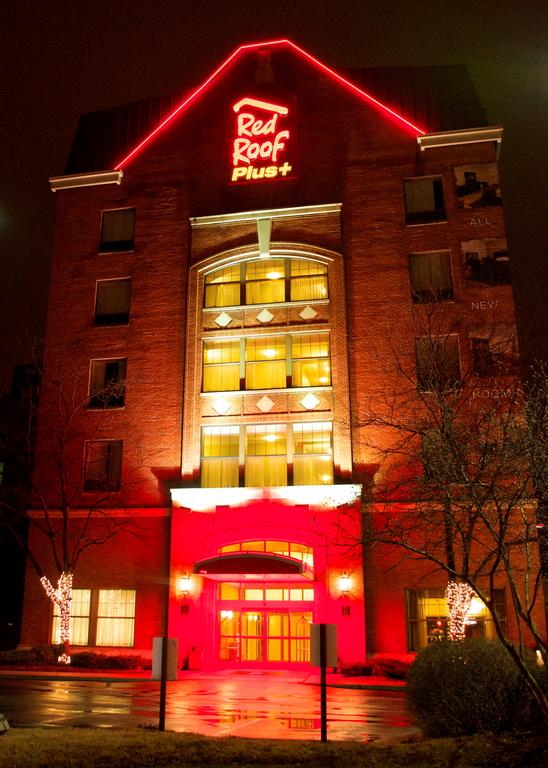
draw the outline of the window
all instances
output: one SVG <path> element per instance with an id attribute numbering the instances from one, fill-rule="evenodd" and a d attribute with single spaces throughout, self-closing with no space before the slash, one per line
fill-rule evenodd
<path id="1" fill-rule="evenodd" d="M 87 589 L 73 589 L 71 616 L 70 641 L 71 645 L 88 645 L 90 621 L 91 590 Z M 53 609 L 53 617 L 51 639 L 51 643 L 59 643 L 60 639 L 60 614 L 58 605 L 54 602 Z"/>
<path id="2" fill-rule="evenodd" d="M 239 446 L 240 430 L 239 426 L 221 426 L 219 427 L 210 427 L 202 429 L 202 446 L 201 481 L 202 487 L 237 487 L 239 483 L 239 460 L 240 450 Z"/>
<path id="3" fill-rule="evenodd" d="M 453 289 L 451 271 L 451 263 L 449 250 L 440 252 L 410 254 L 410 267 L 413 301 L 417 303 L 425 303 L 436 302 L 453 298 Z"/>
<path id="4" fill-rule="evenodd" d="M 1 461 L 0 461 L 0 484 L 1 486 L 4 482 L 5 464 L 5 462 Z"/>
<path id="5" fill-rule="evenodd" d="M 87 442 L 86 446 L 84 476 L 84 491 L 115 491 L 119 489 L 121 476 L 122 441 L 99 440 Z"/>
<path id="6" fill-rule="evenodd" d="M 419 177 L 404 179 L 404 190 L 406 217 L 406 224 L 420 224 L 446 220 L 442 181 L 441 177 Z"/>
<path id="7" fill-rule="evenodd" d="M 460 366 L 458 336 L 453 334 L 446 336 L 430 336 L 420 337 L 415 339 L 417 382 L 419 390 L 426 391 L 436 391 L 454 388 L 460 381 Z"/>
<path id="8" fill-rule="evenodd" d="M 327 266 L 316 261 L 284 258 L 272 259 L 262 259 L 241 263 L 217 270 L 205 276 L 205 307 L 222 307 L 243 305 L 259 305 L 297 301 L 311 301 L 328 299 Z"/>
<path id="9" fill-rule="evenodd" d="M 100 589 L 98 596 L 96 642 L 96 646 L 120 646 L 129 647 L 134 645 L 135 590 L 117 589 Z"/>
<path id="10" fill-rule="evenodd" d="M 96 292 L 95 325 L 101 326 L 108 325 L 116 325 L 127 324 L 129 320 L 131 285 L 131 280 L 128 278 L 116 280 L 102 280 L 97 282 Z"/>
<path id="11" fill-rule="evenodd" d="M 494 375 L 494 363 L 493 356 L 490 350 L 489 340 L 484 338 L 472 338 L 471 341 L 472 347 L 473 369 L 474 374 L 481 377 Z"/>
<path id="12" fill-rule="evenodd" d="M 248 487 L 268 487 L 272 486 L 333 484 L 332 424 L 328 422 L 313 422 L 304 424 L 270 424 L 239 426 L 203 427 L 202 435 L 201 487 L 235 487 L 242 484 Z"/>
<path id="13" fill-rule="evenodd" d="M 74 589 L 72 602 L 70 644 L 77 646 L 101 646 L 132 647 L 134 643 L 134 632 L 136 591 L 127 589 Z M 59 607 L 54 604 L 51 640 L 54 644 L 59 642 Z"/>
<path id="14" fill-rule="evenodd" d="M 133 249 L 134 244 L 135 212 L 135 208 L 127 208 L 117 210 L 103 211 L 102 217 L 100 246 L 99 250 L 103 252 L 124 251 Z"/>
<path id="15" fill-rule="evenodd" d="M 204 392 L 221 391 L 274 389 L 297 387 L 330 386 L 331 382 L 330 353 L 329 333 L 275 335 L 239 339 L 205 340 L 203 350 L 203 381 L 202 388 Z"/>
<path id="16" fill-rule="evenodd" d="M 445 639 L 448 635 L 448 608 L 444 589 L 425 589 L 421 590 L 407 590 L 405 595 L 407 630 L 407 647 L 409 651 L 419 650 L 430 643 Z M 490 615 L 485 605 L 478 597 L 474 596 L 466 622 L 466 636 L 472 638 L 494 639 L 496 635 Z M 504 621 L 505 615 L 504 590 L 494 590 L 493 595 L 495 610 L 499 618 Z"/>
<path id="17" fill-rule="evenodd" d="M 293 425 L 293 457 L 294 485 L 300 485 L 333 484 L 332 439 L 332 423 L 320 423 L 297 424 Z"/>
<path id="18" fill-rule="evenodd" d="M 245 389 L 286 388 L 286 345 L 284 336 L 269 336 L 265 337 L 246 339 L 245 348 Z"/>
<path id="19" fill-rule="evenodd" d="M 251 552 L 265 552 L 289 557 L 300 560 L 312 569 L 314 561 L 312 548 L 307 545 L 300 543 L 275 540 L 250 540 L 221 546 L 218 551 L 221 554 L 244 551 Z"/>
<path id="20" fill-rule="evenodd" d="M 116 360 L 92 360 L 90 367 L 90 386 L 88 407 L 93 409 L 104 408 L 118 408 L 124 406 L 125 398 L 126 370 L 127 362 L 124 358 Z"/>

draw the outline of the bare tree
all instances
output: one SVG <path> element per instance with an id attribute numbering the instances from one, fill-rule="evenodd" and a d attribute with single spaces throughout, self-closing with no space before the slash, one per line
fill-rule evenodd
<path id="1" fill-rule="evenodd" d="M 17 397 L 4 402 L 3 417 L 11 422 L 3 425 L 0 449 L 8 453 L 18 468 L 18 482 L 2 487 L 0 495 L 0 524 L 11 531 L 38 576 L 48 598 L 59 608 L 59 643 L 64 647 L 58 661 L 70 664 L 70 637 L 73 576 L 83 553 L 89 548 L 102 545 L 116 535 L 128 522 L 124 517 L 112 515 L 112 508 L 124 489 L 120 485 L 120 453 L 114 444 L 111 457 L 100 455 L 95 462 L 90 449 L 101 430 L 101 419 L 111 405 L 123 403 L 125 379 L 105 380 L 103 388 L 84 394 L 82 383 L 76 376 L 71 382 L 70 389 L 55 379 L 42 377 L 38 366 L 29 366 L 30 375 L 26 386 Z M 98 411 L 91 428 L 87 412 L 90 407 Z M 103 446 L 113 447 L 110 441 L 97 441 L 105 454 Z M 40 390 L 40 416 L 38 420 L 38 381 Z M 82 490 L 92 491 L 83 503 Z M 35 467 L 35 445 L 38 453 Z"/>
<path id="2" fill-rule="evenodd" d="M 391 371 L 392 389 L 375 392 L 355 428 L 357 451 L 375 458 L 376 475 L 364 500 L 363 539 L 367 546 L 388 545 L 403 557 L 427 561 L 448 575 L 449 635 L 454 639 L 464 638 L 464 625 L 472 596 L 478 595 L 490 613 L 497 636 L 521 672 L 534 697 L 548 718 L 548 699 L 528 665 L 529 647 L 533 641 L 548 664 L 546 640 L 542 627 L 542 576 L 539 568 L 537 498 L 545 498 L 548 379 L 546 369 L 539 365 L 524 382 L 516 376 L 512 330 L 495 328 L 472 347 L 473 356 L 459 358 L 459 336 L 463 343 L 463 328 L 450 328 L 436 306 L 415 308 L 415 359 L 401 350 L 411 339 L 388 340 L 381 354 L 384 368 Z M 505 584 L 517 626 L 517 640 L 511 641 L 505 623 L 495 608 L 495 587 Z"/>

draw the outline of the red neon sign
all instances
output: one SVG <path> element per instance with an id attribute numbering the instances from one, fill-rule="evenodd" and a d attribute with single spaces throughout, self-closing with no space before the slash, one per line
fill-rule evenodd
<path id="1" fill-rule="evenodd" d="M 232 147 L 232 160 L 233 168 L 231 178 L 232 182 L 262 179 L 272 179 L 280 176 L 285 178 L 293 168 L 287 160 L 287 145 L 290 138 L 290 132 L 284 124 L 284 120 L 289 114 L 288 107 L 252 98 L 241 98 L 232 108 L 236 115 L 236 133 Z"/>

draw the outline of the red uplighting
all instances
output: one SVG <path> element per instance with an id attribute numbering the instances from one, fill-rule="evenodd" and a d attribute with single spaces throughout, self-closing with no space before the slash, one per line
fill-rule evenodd
<path id="1" fill-rule="evenodd" d="M 280 39 L 271 41 L 241 45 L 197 88 L 172 112 L 125 157 L 115 166 L 115 170 L 120 170 L 155 136 L 180 113 L 194 101 L 240 53 L 250 50 L 281 45 L 289 46 L 299 53 L 302 57 L 327 74 L 336 81 L 367 102 L 373 104 L 400 124 L 406 129 L 417 135 L 424 135 L 426 131 L 417 126 L 329 67 L 288 39 Z"/>

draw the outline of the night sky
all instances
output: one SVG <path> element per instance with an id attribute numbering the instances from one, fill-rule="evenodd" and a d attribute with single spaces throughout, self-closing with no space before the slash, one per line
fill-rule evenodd
<path id="1" fill-rule="evenodd" d="M 10 365 L 29 360 L 29 339 L 43 337 L 55 197 L 48 188 L 48 177 L 62 174 L 80 114 L 183 90 L 201 83 L 239 44 L 288 37 L 337 70 L 349 67 L 448 64 L 466 64 L 492 124 L 505 126 L 501 167 L 508 236 L 518 300 L 530 316 L 540 317 L 548 274 L 547 197 L 548 159 L 548 12 L 545 0 L 485 0 L 470 2 L 383 0 L 342 0 L 338 3 L 304 0 L 243 2 L 183 0 L 90 0 L 83 4 L 71 0 L 6 0 L 0 12 L 3 109 L 0 116 L 0 253 L 2 361 L 0 391 L 8 390 L 11 382 Z M 525 322 L 521 328 L 529 339 L 536 335 Z"/>

